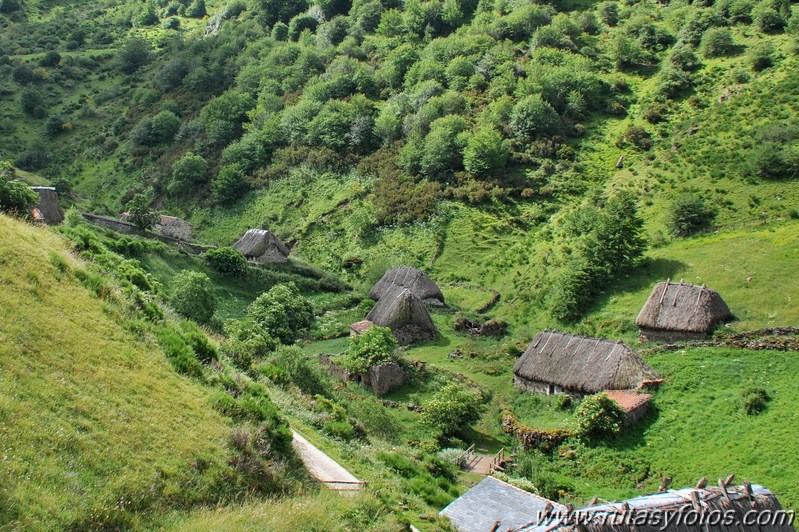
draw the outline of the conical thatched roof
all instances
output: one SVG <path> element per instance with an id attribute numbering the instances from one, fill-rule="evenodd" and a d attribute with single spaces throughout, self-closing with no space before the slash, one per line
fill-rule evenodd
<path id="1" fill-rule="evenodd" d="M 437 330 L 422 300 L 408 289 L 401 287 L 396 287 L 382 295 L 365 319 L 379 326 L 390 328 L 401 343 L 408 343 L 430 339 L 436 336 Z"/>
<path id="2" fill-rule="evenodd" d="M 580 517 L 581 524 L 576 526 L 574 517 L 566 518 L 563 512 L 553 512 L 551 518 L 525 526 L 509 529 L 515 532 L 634 532 L 660 532 L 664 530 L 679 532 L 703 532 L 709 530 L 718 532 L 751 530 L 774 532 L 795 532 L 777 498 L 771 491 L 759 485 L 735 486 L 680 489 L 639 497 L 616 503 L 610 503 L 577 509 L 574 515 Z M 749 513 L 751 518 L 771 514 L 773 521 L 763 525 L 745 522 L 744 517 Z M 648 519 L 633 519 L 634 515 L 660 516 L 660 523 Z M 726 518 L 715 520 L 706 519 L 715 514 Z M 753 517 L 751 511 L 758 512 Z"/>
<path id="3" fill-rule="evenodd" d="M 423 301 L 429 304 L 438 304 L 443 305 L 444 301 L 443 294 L 436 284 L 422 271 L 417 268 L 406 266 L 400 266 L 388 270 L 370 291 L 369 296 L 371 299 L 378 300 L 385 294 L 396 286 L 406 288 Z"/>
<path id="4" fill-rule="evenodd" d="M 263 229 L 249 229 L 234 245 L 246 258 L 260 262 L 284 262 L 289 254 L 289 249 L 270 231 Z"/>
<path id="5" fill-rule="evenodd" d="M 34 207 L 40 214 L 46 224 L 51 225 L 56 225 L 61 223 L 64 219 L 64 212 L 60 206 L 59 201 L 59 197 L 54 187 L 46 187 L 36 186 L 31 188 L 39 194 L 39 203 Z"/>
<path id="6" fill-rule="evenodd" d="M 539 332 L 514 366 L 514 374 L 518 377 L 532 381 L 554 384 L 562 388 L 590 394 L 609 389 L 621 390 L 638 388 L 643 382 L 660 379 L 659 375 L 641 359 L 637 353 L 621 342 L 616 342 L 555 331 Z"/>
<path id="7" fill-rule="evenodd" d="M 732 315 L 729 308 L 718 293 L 703 286 L 667 282 L 656 285 L 638 316 L 635 323 L 639 328 L 656 331 L 669 331 L 706 334 L 711 332 L 720 324 L 731 319 Z"/>

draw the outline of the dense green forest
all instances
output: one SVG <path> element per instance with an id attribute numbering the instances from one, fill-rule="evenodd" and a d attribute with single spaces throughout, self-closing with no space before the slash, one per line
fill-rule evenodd
<path id="1" fill-rule="evenodd" d="M 38 228 L 0 213 L 0 527 L 58 529 L 130 528 L 320 530 L 450 530 L 436 513 L 480 478 L 459 471 L 457 457 L 473 442 L 484 453 L 515 449 L 516 466 L 503 478 L 528 491 L 572 505 L 655 492 L 665 475 L 681 486 L 731 473 L 773 489 L 787 508 L 799 506 L 799 492 L 787 473 L 796 463 L 796 351 L 689 346 L 670 352 L 639 341 L 634 320 L 654 283 L 671 277 L 721 291 L 736 317 L 724 334 L 798 324 L 796 261 L 799 254 L 799 18 L 789 0 L 562 1 L 494 0 L 189 0 L 123 2 L 116 0 L 0 0 L 0 208 L 22 219 L 35 198 L 24 184 L 55 186 L 68 213 L 60 228 Z M 637 426 L 595 438 L 581 432 L 581 402 L 523 393 L 512 386 L 512 365 L 533 336 L 547 326 L 627 341 L 666 379 L 653 398 L 654 411 Z M 368 291 L 390 266 L 420 266 L 441 287 L 448 305 L 430 310 L 438 338 L 400 350 L 385 329 L 349 341 L 348 326 L 370 312 Z M 78 211 L 114 216 L 168 214 L 191 221 L 198 242 L 220 247 L 196 256 L 162 242 L 91 227 Z M 290 445 L 289 425 L 369 484 L 352 498 L 328 493 L 306 475 Z M 397 358 L 412 374 L 410 382 L 380 399 L 358 383 L 341 384 L 317 362 L 323 352 L 354 368 Z M 292 248 L 289 263 L 255 267 L 229 246 L 249 228 L 268 228 Z M 501 423 L 509 413 L 528 426 L 574 434 L 556 449 L 522 449 Z M 474 337 L 454 327 L 461 318 L 507 326 L 504 337 Z M 763 444 L 766 432 L 780 443 Z"/>

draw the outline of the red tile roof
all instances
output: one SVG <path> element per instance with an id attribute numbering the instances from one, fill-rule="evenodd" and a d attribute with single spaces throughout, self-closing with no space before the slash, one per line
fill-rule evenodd
<path id="1" fill-rule="evenodd" d="M 372 321 L 367 320 L 363 320 L 349 325 L 350 329 L 358 334 L 362 334 L 369 329 L 374 325 Z"/>
<path id="2" fill-rule="evenodd" d="M 634 391 L 614 390 L 606 390 L 604 393 L 612 400 L 615 402 L 628 414 L 651 400 L 652 395 L 648 394 L 641 394 Z"/>

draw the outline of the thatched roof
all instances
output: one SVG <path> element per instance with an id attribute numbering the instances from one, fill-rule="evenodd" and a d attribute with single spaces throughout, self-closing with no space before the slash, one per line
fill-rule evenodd
<path id="1" fill-rule="evenodd" d="M 390 291 L 396 286 L 406 288 L 423 301 L 429 304 L 444 304 L 444 298 L 443 294 L 436 284 L 422 271 L 417 268 L 406 266 L 400 266 L 388 270 L 370 291 L 369 296 L 371 299 L 378 300 L 385 294 Z"/>
<path id="2" fill-rule="evenodd" d="M 645 381 L 660 379 L 658 374 L 651 368 L 630 348 L 623 343 L 554 331 L 539 332 L 514 366 L 514 374 L 518 377 L 532 381 L 554 384 L 562 388 L 591 394 L 610 389 L 636 389 Z"/>
<path id="3" fill-rule="evenodd" d="M 61 223 L 64 219 L 64 212 L 59 203 L 59 197 L 54 187 L 47 187 L 35 186 L 31 189 L 38 193 L 39 197 L 39 202 L 34 208 L 38 210 L 44 222 L 49 225 L 56 225 Z"/>
<path id="4" fill-rule="evenodd" d="M 270 231 L 263 229 L 250 229 L 233 245 L 247 258 L 256 260 L 262 257 L 272 255 L 274 256 L 281 255 L 285 258 L 289 255 L 289 249 Z"/>
<path id="5" fill-rule="evenodd" d="M 406 288 L 396 286 L 391 290 L 384 293 L 366 317 L 366 320 L 370 321 L 379 326 L 388 327 L 392 330 L 401 342 L 426 340 L 436 336 L 437 330 L 422 300 Z M 410 338 L 403 338 L 403 336 L 410 336 Z M 412 334 L 406 335 L 409 330 Z"/>
<path id="6" fill-rule="evenodd" d="M 668 331 L 698 333 L 709 333 L 722 323 L 731 319 L 732 315 L 729 308 L 718 293 L 703 286 L 667 282 L 656 285 L 638 316 L 635 324 L 642 329 L 658 331 Z"/>
<path id="7" fill-rule="evenodd" d="M 764 487 L 757 485 L 680 489 L 631 499 L 618 503 L 610 503 L 578 509 L 574 512 L 583 522 L 577 526 L 561 515 L 541 522 L 513 529 L 517 531 L 534 532 L 634 532 L 661 532 L 665 529 L 671 532 L 730 531 L 757 530 L 763 532 L 793 532 L 795 527 L 778 521 L 768 525 L 745 524 L 744 517 L 751 510 L 778 515 L 782 508 L 776 496 Z M 707 519 L 714 513 L 721 516 L 730 516 L 730 521 L 703 525 L 699 517 Z M 661 515 L 661 521 L 657 524 L 650 520 L 635 521 L 634 515 L 645 513 L 650 516 Z M 670 523 L 665 527 L 667 517 Z"/>
<path id="8" fill-rule="evenodd" d="M 459 532 L 488 532 L 492 530 L 504 531 L 517 528 L 538 520 L 540 513 L 549 507 L 556 512 L 564 512 L 566 507 L 534 494 L 520 489 L 498 479 L 488 476 L 443 509 L 439 515 L 446 516 Z M 498 521 L 499 527 L 493 528 Z"/>

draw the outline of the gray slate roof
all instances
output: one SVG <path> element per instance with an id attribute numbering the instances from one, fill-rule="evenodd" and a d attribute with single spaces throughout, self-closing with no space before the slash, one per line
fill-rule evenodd
<path id="1" fill-rule="evenodd" d="M 465 493 L 442 510 L 439 515 L 448 517 L 459 532 L 489 532 L 496 522 L 500 522 L 499 530 L 517 529 L 538 521 L 547 504 L 553 505 L 556 512 L 565 511 L 565 507 L 489 476 Z"/>

